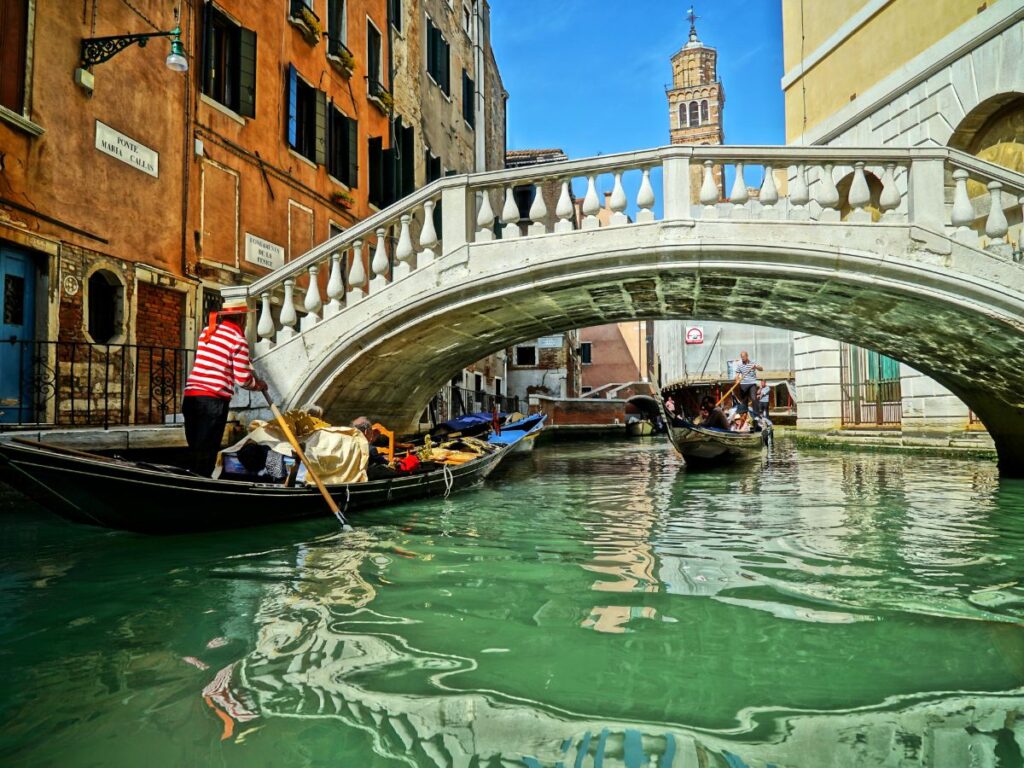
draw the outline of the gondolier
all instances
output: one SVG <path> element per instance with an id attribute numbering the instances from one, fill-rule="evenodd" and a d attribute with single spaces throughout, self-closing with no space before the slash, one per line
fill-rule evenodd
<path id="1" fill-rule="evenodd" d="M 755 371 L 763 371 L 763 367 L 751 361 L 747 351 L 741 351 L 740 356 L 740 361 L 736 363 L 735 369 L 738 392 L 737 396 L 739 401 L 744 404 L 749 403 L 749 409 L 755 417 L 759 415 L 759 407 L 757 395 L 758 381 Z"/>
<path id="2" fill-rule="evenodd" d="M 185 423 L 186 441 L 191 452 L 192 468 L 196 473 L 208 477 L 213 471 L 225 428 L 230 401 L 234 393 L 236 383 L 240 388 L 256 391 L 265 391 L 268 385 L 255 375 L 250 359 L 248 343 L 243 330 L 245 313 L 250 310 L 243 304 L 231 304 L 210 315 L 209 323 L 200 335 L 193 367 L 186 382 L 182 406 Z"/>

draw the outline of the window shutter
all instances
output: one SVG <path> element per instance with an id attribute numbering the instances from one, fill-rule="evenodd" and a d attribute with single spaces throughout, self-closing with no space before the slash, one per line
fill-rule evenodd
<path id="1" fill-rule="evenodd" d="M 203 49 L 204 53 L 203 72 L 203 93 L 212 94 L 215 53 L 215 46 L 213 22 L 214 12 L 212 6 L 206 5 L 203 10 L 204 15 L 203 36 Z"/>
<path id="2" fill-rule="evenodd" d="M 402 4 L 401 0 L 391 0 L 391 4 L 392 8 L 391 13 L 391 22 L 396 30 L 401 31 L 402 27 Z"/>
<path id="3" fill-rule="evenodd" d="M 358 188 L 358 121 L 354 119 L 347 119 L 347 162 L 348 178 L 346 182 L 353 189 Z"/>
<path id="4" fill-rule="evenodd" d="M 315 132 L 314 159 L 317 164 L 322 165 L 326 164 L 327 156 L 327 100 L 325 92 L 318 90 L 315 93 L 316 97 L 315 106 Z"/>
<path id="5" fill-rule="evenodd" d="M 240 115 L 251 118 L 255 118 L 256 88 L 256 33 L 252 30 L 241 28 L 239 52 L 240 57 L 239 76 L 239 93 L 238 102 Z"/>
<path id="6" fill-rule="evenodd" d="M 414 139 L 414 129 L 412 126 L 402 127 L 401 137 L 402 155 L 401 161 L 402 165 L 402 186 L 401 193 L 403 197 L 409 195 L 415 190 Z"/>
<path id="7" fill-rule="evenodd" d="M 328 12 L 328 25 L 329 51 L 333 52 L 337 50 L 337 43 L 342 42 L 341 34 L 342 30 L 342 13 L 344 13 L 344 3 L 337 0 L 333 0 L 329 3 Z"/>
<path id="8" fill-rule="evenodd" d="M 431 76 L 436 78 L 436 63 L 437 59 L 436 46 L 436 30 L 432 22 L 428 18 L 427 23 L 427 71 Z"/>
<path id="9" fill-rule="evenodd" d="M 289 65 L 288 70 L 287 92 L 288 96 L 286 105 L 287 111 L 287 142 L 290 147 L 297 148 L 297 110 L 298 90 L 297 73 L 293 65 Z"/>
<path id="10" fill-rule="evenodd" d="M 393 148 L 383 150 L 382 157 L 383 187 L 382 192 L 383 202 L 385 206 L 390 205 L 396 200 L 396 182 L 397 160 L 396 153 Z"/>
<path id="11" fill-rule="evenodd" d="M 443 58 L 441 65 L 441 75 L 443 79 L 442 89 L 445 95 L 450 95 L 451 91 L 450 84 L 450 47 L 446 41 L 441 38 L 440 52 Z"/>
<path id="12" fill-rule="evenodd" d="M 368 141 L 369 167 L 369 183 L 368 196 L 369 202 L 382 208 L 383 177 L 381 164 L 382 156 L 382 137 L 371 137 Z"/>

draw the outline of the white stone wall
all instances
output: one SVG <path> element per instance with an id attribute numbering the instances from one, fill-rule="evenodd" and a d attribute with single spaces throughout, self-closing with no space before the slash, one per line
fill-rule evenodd
<path id="1" fill-rule="evenodd" d="M 1004 0 L 975 18 L 888 77 L 812 131 L 804 141 L 808 143 L 841 146 L 896 146 L 947 145 L 962 120 L 975 108 L 993 96 L 1024 91 L 1024 9 L 1019 2 Z M 904 441 L 951 442 L 965 432 L 970 410 L 946 388 L 908 366 L 901 365 L 902 412 Z M 818 429 L 833 417 L 837 425 L 840 418 L 838 398 L 833 399 L 833 388 L 838 385 L 838 366 L 833 377 L 816 370 L 815 363 L 825 348 L 835 348 L 835 366 L 839 364 L 838 343 L 812 337 L 797 337 L 797 385 L 800 398 L 798 424 L 801 428 Z M 818 352 L 801 351 L 813 348 Z"/>
<path id="2" fill-rule="evenodd" d="M 796 377 L 797 423 L 798 429 L 812 431 L 826 431 L 840 428 L 842 420 L 841 391 L 841 373 L 840 342 L 807 334 L 793 333 L 794 363 Z"/>
<path id="3" fill-rule="evenodd" d="M 752 360 L 762 365 L 770 379 L 788 378 L 793 370 L 793 333 L 787 330 L 752 325 L 695 320 L 671 320 L 654 322 L 654 350 L 660 365 L 660 384 L 664 387 L 686 380 L 718 380 L 730 377 L 729 362 L 738 358 L 741 351 L 747 350 Z M 691 326 L 702 327 L 704 334 L 704 344 L 687 345 L 684 340 L 686 329 Z"/>

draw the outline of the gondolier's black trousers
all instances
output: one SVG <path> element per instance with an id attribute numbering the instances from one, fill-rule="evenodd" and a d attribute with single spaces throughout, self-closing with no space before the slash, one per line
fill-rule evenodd
<path id="1" fill-rule="evenodd" d="M 191 455 L 193 471 L 207 478 L 211 475 L 215 466 L 217 453 L 220 449 L 229 408 L 230 401 L 222 398 L 202 396 L 187 396 L 183 398 L 182 411 L 185 423 L 185 436 Z"/>
<path id="2" fill-rule="evenodd" d="M 738 398 L 740 402 L 745 404 L 749 403 L 749 409 L 753 416 L 760 416 L 760 405 L 756 395 L 758 383 L 752 383 L 740 384 Z"/>

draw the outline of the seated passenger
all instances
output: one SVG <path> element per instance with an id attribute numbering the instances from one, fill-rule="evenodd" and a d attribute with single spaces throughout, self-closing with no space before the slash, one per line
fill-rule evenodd
<path id="1" fill-rule="evenodd" d="M 709 397 L 705 397 L 701 403 L 701 420 L 700 425 L 704 427 L 726 430 L 730 428 L 726 416 L 719 406 Z"/>
<path id="2" fill-rule="evenodd" d="M 351 426 L 360 431 L 369 443 L 369 456 L 367 466 L 367 475 L 369 480 L 388 478 L 397 476 L 398 472 L 391 468 L 386 457 L 380 453 L 375 444 L 379 436 L 378 432 L 374 429 L 371 421 L 366 416 L 361 416 L 351 422 Z"/>

